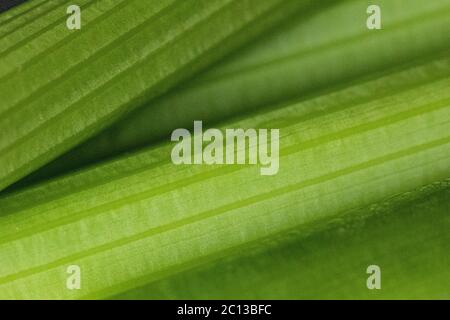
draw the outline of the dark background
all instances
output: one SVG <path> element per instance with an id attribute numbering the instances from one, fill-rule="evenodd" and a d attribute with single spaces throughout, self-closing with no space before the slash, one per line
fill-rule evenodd
<path id="1" fill-rule="evenodd" d="M 26 0 L 0 0 L 0 12 L 3 12 L 15 6 L 25 2 Z"/>

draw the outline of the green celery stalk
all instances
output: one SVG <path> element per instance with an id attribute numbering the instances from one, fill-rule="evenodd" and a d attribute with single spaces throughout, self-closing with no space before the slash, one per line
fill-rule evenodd
<path id="1" fill-rule="evenodd" d="M 176 166 L 169 161 L 172 144 L 163 144 L 103 165 L 62 178 L 0 199 L 0 258 L 0 298 L 101 298 L 120 293 L 227 256 L 234 256 L 251 243 L 265 248 L 264 239 L 271 239 L 294 229 L 303 234 L 312 234 L 344 212 L 379 202 L 388 197 L 443 180 L 449 176 L 450 136 L 447 129 L 450 118 L 450 60 L 447 56 L 423 65 L 384 76 L 312 99 L 275 106 L 255 114 L 223 124 L 221 128 L 280 128 L 280 172 L 273 176 L 260 176 L 258 166 L 241 165 L 203 166 Z M 83 271 L 83 289 L 70 291 L 65 286 L 67 265 L 78 264 Z"/>
<path id="2" fill-rule="evenodd" d="M 450 203 L 450 181 L 446 180 L 387 200 L 347 214 L 318 232 L 308 235 L 293 231 L 289 235 L 266 241 L 266 247 L 258 250 L 250 246 L 247 251 L 234 258 L 227 258 L 194 270 L 190 270 L 118 295 L 113 299 L 450 299 L 448 283 L 450 278 L 449 235 L 450 219 L 448 215 Z M 369 276 L 366 272 L 368 266 L 375 264 L 381 267 L 381 290 L 367 290 L 366 280 Z"/>
<path id="3" fill-rule="evenodd" d="M 67 16 L 65 10 L 51 9 L 45 14 L 0 39 L 0 125 L 2 132 L 0 143 L 0 190 L 48 162 L 99 131 L 134 108 L 163 93 L 169 88 L 220 58 L 229 52 L 302 8 L 309 1 L 255 0 L 187 0 L 183 1 L 169 0 L 151 2 L 136 0 L 102 0 L 94 2 L 81 0 L 83 24 L 80 31 L 67 30 L 65 22 Z"/>
<path id="4" fill-rule="evenodd" d="M 19 6 L 14 7 L 0 14 L 0 36 L 11 32 L 23 26 L 32 21 L 55 6 L 55 1 L 45 0 L 36 0 L 34 1 L 27 1 L 23 3 Z"/>
<path id="5" fill-rule="evenodd" d="M 193 80 L 176 88 L 160 98 L 137 110 L 104 132 L 73 150 L 24 180 L 21 186 L 57 175 L 154 142 L 168 139 L 172 130 L 181 127 L 191 127 L 194 120 L 201 119 L 207 126 L 227 118 L 297 97 L 313 96 L 333 87 L 344 85 L 365 77 L 407 64 L 416 63 L 416 59 L 425 60 L 441 52 L 448 54 L 450 42 L 450 1 L 396 0 L 369 1 L 381 6 L 383 14 L 383 31 L 367 31 L 365 24 L 367 1 L 356 0 L 339 3 L 329 6 L 321 2 L 280 28 L 249 47 L 234 53 L 232 57 Z"/>

